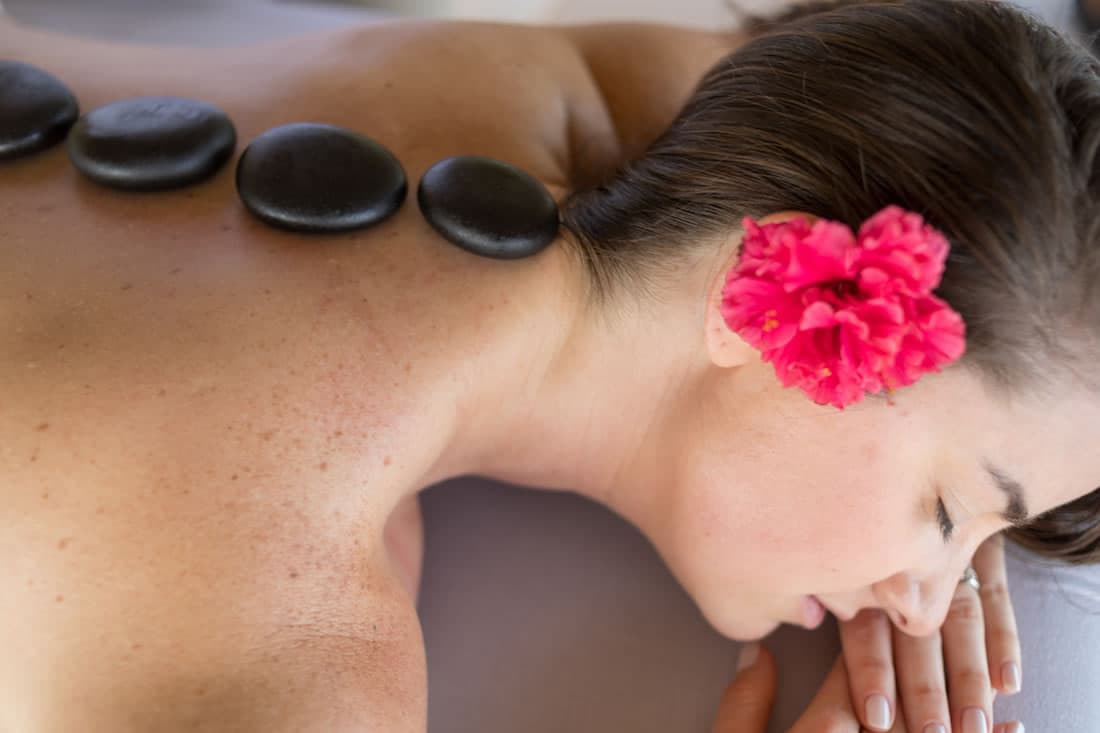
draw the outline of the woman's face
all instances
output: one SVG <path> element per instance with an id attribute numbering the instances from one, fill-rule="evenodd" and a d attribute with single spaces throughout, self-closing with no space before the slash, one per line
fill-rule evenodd
<path id="1" fill-rule="evenodd" d="M 760 638 L 782 622 L 808 624 L 807 596 L 814 595 L 843 619 L 866 607 L 881 607 L 906 631 L 919 636 L 940 626 L 958 580 L 981 541 L 1010 525 L 1001 512 L 1022 502 L 1033 516 L 1082 496 L 1100 484 L 1100 398 L 1083 391 L 1068 390 L 1049 397 L 1011 403 L 988 391 L 975 376 L 958 367 L 898 391 L 891 402 L 873 398 L 843 411 L 816 405 L 797 389 L 782 389 L 767 363 L 747 364 L 733 381 L 720 369 L 695 405 L 678 454 L 685 457 L 660 547 L 669 564 L 716 629 L 734 638 Z"/>

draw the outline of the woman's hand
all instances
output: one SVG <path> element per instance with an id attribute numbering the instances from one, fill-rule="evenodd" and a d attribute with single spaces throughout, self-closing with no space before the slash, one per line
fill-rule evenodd
<path id="1" fill-rule="evenodd" d="M 716 733 L 765 733 L 775 695 L 776 673 L 774 660 L 769 652 L 757 643 L 743 647 L 741 667 L 736 678 L 723 695 L 712 731 Z M 833 668 L 811 705 L 789 733 L 860 733 L 859 721 L 852 712 L 846 672 L 842 658 L 838 658 Z M 744 657 L 756 655 L 751 661 Z"/>
<path id="2" fill-rule="evenodd" d="M 775 662 L 768 651 L 753 644 L 759 650 L 754 663 L 742 669 L 723 695 L 712 731 L 716 733 L 765 733 L 775 692 Z M 788 733 L 860 733 L 864 730 L 853 708 L 848 674 L 843 657 L 839 657 L 811 705 Z M 905 716 L 898 716 L 889 733 L 924 733 L 919 729 L 906 728 Z M 993 733 L 1013 733 L 1014 723 L 1005 723 L 996 727 Z"/>
<path id="3" fill-rule="evenodd" d="M 898 696 L 908 729 L 920 733 L 989 733 L 995 689 L 1008 695 L 1019 691 L 1021 658 L 1014 613 L 1008 596 L 1002 536 L 995 535 L 980 547 L 972 562 L 982 585 L 980 596 L 969 584 L 958 585 L 942 630 L 923 638 L 914 638 L 894 628 L 883 611 L 866 609 L 851 621 L 840 623 L 840 634 L 850 682 L 853 705 L 867 730 L 888 731 L 898 717 Z M 942 731 L 930 726 L 938 722 L 944 726 Z"/>

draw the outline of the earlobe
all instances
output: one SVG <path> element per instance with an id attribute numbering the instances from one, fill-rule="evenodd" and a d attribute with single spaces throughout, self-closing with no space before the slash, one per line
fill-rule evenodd
<path id="1" fill-rule="evenodd" d="M 705 321 L 707 350 L 712 363 L 719 368 L 733 368 L 747 363 L 756 356 L 757 351 L 728 327 L 722 314 L 723 291 L 729 271 L 737 261 L 733 257 L 712 282 L 707 297 Z"/>
<path id="2" fill-rule="evenodd" d="M 708 308 L 707 347 L 711 362 L 717 367 L 726 369 L 744 365 L 748 360 L 749 355 L 756 352 L 736 334 L 731 332 L 722 319 L 718 308 Z M 711 313 L 716 313 L 718 318 L 712 318 Z"/>

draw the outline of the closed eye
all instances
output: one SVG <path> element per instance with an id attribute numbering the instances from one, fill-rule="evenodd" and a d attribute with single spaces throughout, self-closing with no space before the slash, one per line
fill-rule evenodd
<path id="1" fill-rule="evenodd" d="M 942 499 L 937 499 L 937 509 L 936 507 L 937 518 L 943 539 L 946 544 L 950 543 L 953 536 L 955 526 L 948 513 Z"/>

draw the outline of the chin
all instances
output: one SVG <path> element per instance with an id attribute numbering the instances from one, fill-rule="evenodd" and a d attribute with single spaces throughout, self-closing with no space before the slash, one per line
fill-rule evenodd
<path id="1" fill-rule="evenodd" d="M 747 614 L 734 615 L 727 613 L 721 618 L 715 618 L 707 617 L 708 622 L 719 634 L 734 641 L 747 642 L 758 641 L 768 636 L 781 625 L 780 621 L 751 616 Z"/>
<path id="2" fill-rule="evenodd" d="M 785 621 L 776 612 L 774 596 L 757 593 L 733 594 L 716 589 L 724 587 L 714 582 L 692 584 L 679 580 L 710 627 L 722 636 L 734 641 L 749 642 L 761 640 L 776 630 Z M 731 584 L 726 580 L 724 588 Z"/>
<path id="3" fill-rule="evenodd" d="M 734 633 L 727 636 L 737 642 L 758 642 L 763 638 L 768 636 L 780 627 L 780 622 L 776 621 L 770 621 L 752 625 L 743 625 L 737 628 Z"/>

